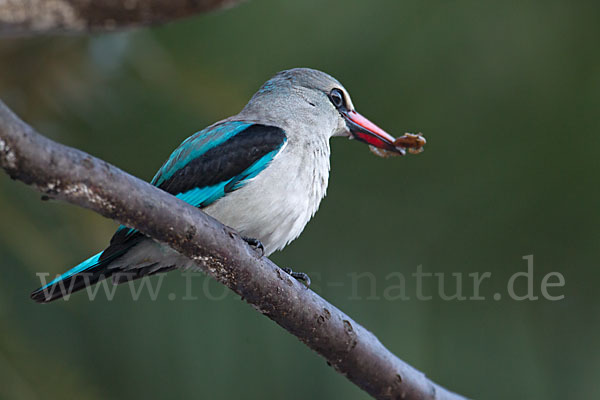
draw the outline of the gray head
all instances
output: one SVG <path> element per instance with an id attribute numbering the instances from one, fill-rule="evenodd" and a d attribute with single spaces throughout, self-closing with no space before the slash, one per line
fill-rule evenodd
<path id="1" fill-rule="evenodd" d="M 285 129 L 290 127 L 292 131 L 300 124 L 309 125 L 312 129 L 298 131 L 309 131 L 319 135 L 324 135 L 328 138 L 334 136 L 344 136 L 357 139 L 368 144 L 391 151 L 399 152 L 393 144 L 394 138 L 355 111 L 350 96 L 341 83 L 331 76 L 323 72 L 307 68 L 296 68 L 279 72 L 265 83 L 251 99 L 239 116 L 255 119 L 276 124 Z"/>

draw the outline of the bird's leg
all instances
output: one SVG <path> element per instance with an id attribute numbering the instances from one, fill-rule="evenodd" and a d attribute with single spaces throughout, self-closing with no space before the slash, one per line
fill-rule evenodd
<path id="1" fill-rule="evenodd" d="M 311 279 L 306 273 L 302 272 L 296 272 L 289 268 L 280 268 L 285 272 L 294 278 L 298 280 L 303 281 L 307 288 L 311 285 Z M 252 247 L 260 251 L 262 257 L 264 254 L 264 247 L 259 239 L 249 237 L 241 235 L 242 239 L 248 243 Z"/>
<path id="2" fill-rule="evenodd" d="M 261 258 L 264 254 L 264 247 L 262 243 L 259 239 L 247 237 L 242 235 L 242 239 L 252 247 L 260 252 Z"/>
<path id="3" fill-rule="evenodd" d="M 294 271 L 290 268 L 281 268 L 282 270 L 294 278 L 298 280 L 299 280 L 303 281 L 307 288 L 310 287 L 311 281 L 310 277 L 305 273 L 303 272 L 296 272 Z"/>

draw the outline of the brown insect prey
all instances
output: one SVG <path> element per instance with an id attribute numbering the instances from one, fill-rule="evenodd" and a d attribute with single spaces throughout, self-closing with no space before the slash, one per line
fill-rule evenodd
<path id="1" fill-rule="evenodd" d="M 406 153 L 406 149 L 410 154 L 417 154 L 423 151 L 423 148 L 426 143 L 426 139 L 421 133 L 415 134 L 409 133 L 405 133 L 404 135 L 399 137 L 394 140 L 394 145 L 398 151 L 393 151 L 377 148 L 373 146 L 369 146 L 372 153 L 380 157 L 386 158 L 388 157 L 404 155 Z"/>

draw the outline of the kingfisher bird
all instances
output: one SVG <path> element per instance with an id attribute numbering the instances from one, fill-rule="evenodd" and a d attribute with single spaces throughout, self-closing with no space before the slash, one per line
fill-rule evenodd
<path id="1" fill-rule="evenodd" d="M 222 223 L 237 230 L 247 242 L 261 248 L 265 257 L 282 248 L 299 236 L 318 208 L 326 193 L 330 167 L 330 138 L 339 136 L 358 140 L 376 148 L 398 153 L 404 151 L 395 146 L 393 137 L 357 112 L 346 89 L 334 78 L 324 72 L 307 68 L 296 68 L 277 73 L 258 90 L 240 113 L 211 125 L 189 137 L 174 151 L 152 179 L 151 184 L 202 210 Z M 176 268 L 186 269 L 195 267 L 193 261 L 165 245 L 157 242 L 133 228 L 120 225 L 105 250 L 89 258 L 32 293 L 30 298 L 42 303 L 51 301 L 110 277 L 119 284 L 119 274 L 124 274 L 128 280 Z"/>

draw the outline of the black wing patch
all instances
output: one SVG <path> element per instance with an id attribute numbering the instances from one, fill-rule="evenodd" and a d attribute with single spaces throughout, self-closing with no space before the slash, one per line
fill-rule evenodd
<path id="1" fill-rule="evenodd" d="M 241 174 L 253 164 L 267 154 L 279 148 L 285 142 L 286 138 L 284 131 L 280 128 L 264 125 L 254 124 L 244 130 L 217 147 L 211 148 L 200 156 L 192 160 L 176 172 L 168 179 L 161 183 L 158 187 L 174 195 L 196 188 L 211 186 L 228 180 Z"/>

